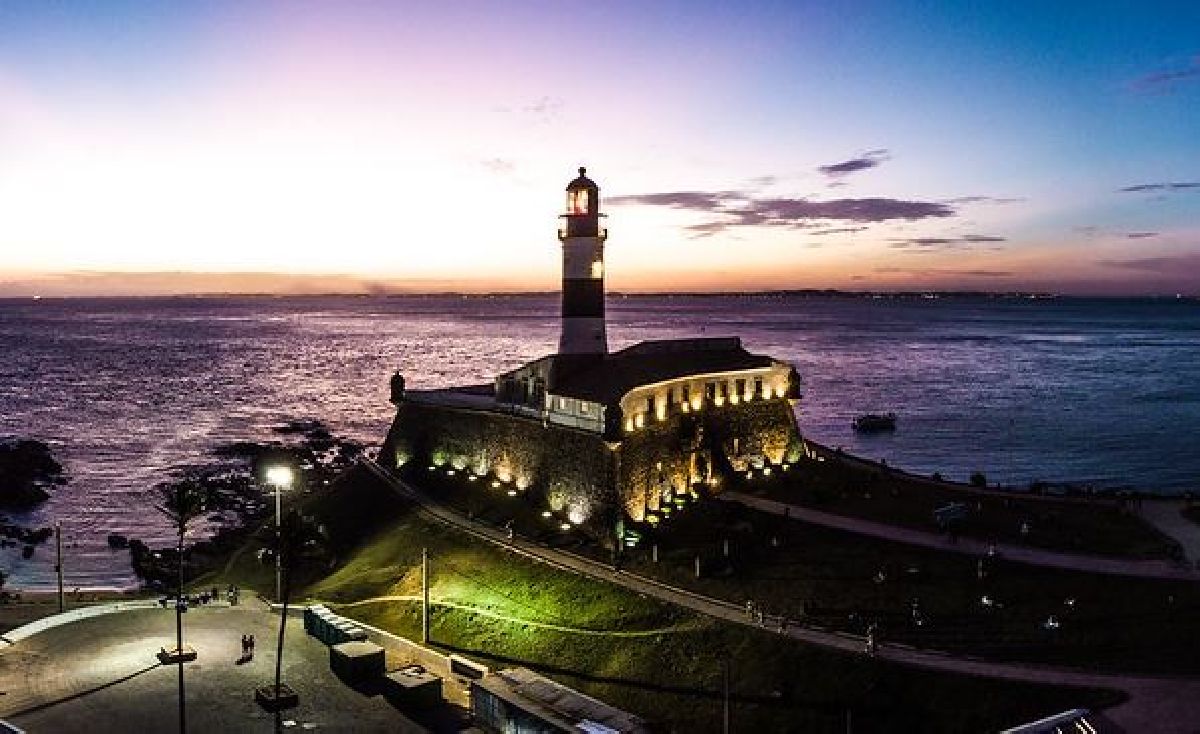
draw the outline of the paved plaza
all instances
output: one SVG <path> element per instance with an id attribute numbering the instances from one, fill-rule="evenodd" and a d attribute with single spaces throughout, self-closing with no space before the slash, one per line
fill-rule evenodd
<path id="1" fill-rule="evenodd" d="M 175 610 L 154 608 L 92 616 L 42 630 L 0 650 L 0 716 L 30 732 L 170 732 L 178 729 L 177 666 L 160 666 L 154 654 L 162 647 L 175 645 Z M 254 703 L 253 688 L 273 681 L 279 616 L 256 603 L 237 607 L 196 607 L 185 614 L 185 642 L 197 649 L 199 659 L 185 666 L 188 729 L 192 732 L 273 732 L 275 718 Z M 370 731 L 419 732 L 427 730 L 401 713 L 378 695 L 365 695 L 347 686 L 330 672 L 327 646 L 305 634 L 301 620 L 291 618 L 286 637 L 283 680 L 299 693 L 299 707 L 283 713 L 285 731 L 358 732 Z M 253 661 L 239 664 L 241 634 L 255 634 L 257 646 Z"/>

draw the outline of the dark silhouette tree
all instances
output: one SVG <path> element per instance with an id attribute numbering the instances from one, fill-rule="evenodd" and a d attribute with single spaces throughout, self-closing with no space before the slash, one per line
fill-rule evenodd
<path id="1" fill-rule="evenodd" d="M 192 522 L 204 513 L 206 494 L 202 486 L 191 480 L 184 480 L 160 489 L 163 502 L 155 507 L 168 518 L 176 531 L 178 540 L 177 547 L 178 575 L 176 603 L 176 622 L 177 640 L 175 655 L 178 667 L 179 731 L 183 734 L 186 730 L 185 697 L 183 666 L 184 661 L 182 624 L 185 565 L 184 542 L 186 533 Z"/>

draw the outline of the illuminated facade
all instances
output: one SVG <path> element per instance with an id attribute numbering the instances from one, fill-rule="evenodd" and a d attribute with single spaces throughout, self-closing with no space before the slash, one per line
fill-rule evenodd
<path id="1" fill-rule="evenodd" d="M 567 210 L 558 234 L 563 246 L 562 332 L 559 351 L 496 377 L 492 384 L 448 390 L 403 393 L 396 399 L 398 414 L 380 455 L 396 469 L 411 466 L 468 476 L 512 495 L 532 496 L 546 508 L 546 515 L 568 527 L 581 526 L 601 537 L 622 539 L 627 523 L 656 524 L 687 503 L 720 491 L 730 482 L 785 470 L 805 452 L 796 426 L 794 408 L 800 396 L 800 379 L 790 364 L 747 351 L 737 337 L 648 341 L 609 353 L 604 324 L 603 246 L 608 233 L 600 227 L 599 188 L 580 169 L 580 176 L 567 186 Z"/>

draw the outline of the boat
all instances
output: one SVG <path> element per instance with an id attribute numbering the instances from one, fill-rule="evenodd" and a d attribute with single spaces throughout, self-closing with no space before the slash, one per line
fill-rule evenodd
<path id="1" fill-rule="evenodd" d="M 891 431 L 894 431 L 896 427 L 896 415 L 893 413 L 885 414 L 865 414 L 855 418 L 852 424 L 854 430 L 865 433 Z"/>

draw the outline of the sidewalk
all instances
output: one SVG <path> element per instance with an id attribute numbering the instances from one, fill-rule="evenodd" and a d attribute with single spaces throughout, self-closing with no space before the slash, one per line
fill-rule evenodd
<path id="1" fill-rule="evenodd" d="M 1104 712 L 1106 717 L 1129 732 L 1153 731 L 1162 734 L 1196 734 L 1195 722 L 1200 721 L 1200 679 L 1103 674 L 1048 666 L 990 662 L 886 643 L 878 645 L 877 659 L 951 673 L 1055 685 L 1107 688 L 1125 691 L 1130 697 L 1125 703 Z M 777 629 L 778 618 L 767 618 L 763 627 L 748 619 L 743 606 L 671 586 L 637 574 L 612 569 L 608 565 L 564 551 L 542 547 L 518 537 L 510 540 L 507 534 L 464 517 L 425 496 L 372 461 L 362 462 L 397 494 L 416 503 L 421 514 L 513 552 L 576 573 L 623 586 L 627 589 L 732 623 L 760 629 Z M 854 635 L 822 631 L 791 624 L 783 634 L 792 639 L 851 654 L 863 654 L 866 640 Z"/>
<path id="2" fill-rule="evenodd" d="M 978 556 L 986 555 L 992 544 L 975 539 L 962 537 L 952 544 L 946 536 L 822 511 L 731 491 L 718 494 L 717 499 L 740 504 L 773 514 L 787 514 L 791 519 L 899 543 L 930 548 L 940 551 Z M 994 548 L 1005 560 L 1033 565 L 1100 574 L 1160 579 L 1193 581 L 1200 580 L 1200 573 L 1192 568 L 1161 560 L 1127 560 L 1051 551 L 998 542 Z M 1200 545 L 1200 531 L 1195 540 Z M 1146 503 L 1148 507 L 1163 503 Z"/>

